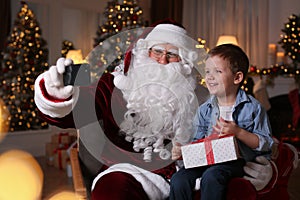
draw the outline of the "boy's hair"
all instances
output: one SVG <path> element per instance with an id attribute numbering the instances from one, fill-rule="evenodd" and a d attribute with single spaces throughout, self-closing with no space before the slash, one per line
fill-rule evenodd
<path id="1" fill-rule="evenodd" d="M 249 61 L 248 57 L 243 50 L 239 47 L 235 45 L 231 44 L 223 44 L 218 46 L 217 46 L 212 49 L 208 52 L 208 56 L 211 57 L 216 56 L 216 55 L 222 58 L 228 62 L 230 66 L 231 71 L 234 73 L 241 71 L 243 74 L 244 80 L 248 72 L 249 66 Z"/>

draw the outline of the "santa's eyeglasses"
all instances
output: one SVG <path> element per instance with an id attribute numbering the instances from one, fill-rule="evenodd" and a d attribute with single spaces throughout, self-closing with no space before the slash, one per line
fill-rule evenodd
<path id="1" fill-rule="evenodd" d="M 153 48 L 153 47 L 149 49 L 149 54 L 150 52 L 153 57 L 153 58 L 158 59 L 163 58 L 161 57 L 166 56 L 167 60 L 170 61 L 179 61 L 180 59 L 179 55 L 175 53 L 166 51 L 166 50 L 159 49 L 157 48 Z"/>

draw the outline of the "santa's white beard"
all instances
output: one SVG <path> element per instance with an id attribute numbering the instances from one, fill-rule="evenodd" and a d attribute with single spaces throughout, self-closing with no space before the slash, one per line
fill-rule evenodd
<path id="1" fill-rule="evenodd" d="M 185 144 L 190 141 L 193 134 L 192 122 L 198 105 L 197 99 L 194 93 L 195 83 L 191 76 L 182 74 L 183 65 L 180 63 L 170 63 L 166 65 L 162 65 L 152 61 L 145 63 L 150 58 L 140 57 L 134 61 L 134 66 L 130 68 L 127 75 L 120 75 L 116 76 L 114 82 L 116 86 L 123 92 L 124 98 L 127 102 L 127 112 L 125 113 L 124 120 L 120 125 L 120 130 L 126 134 L 126 140 L 133 141 L 134 145 L 133 147 L 135 151 L 144 150 L 144 161 L 151 161 L 152 152 L 157 152 L 162 159 L 170 159 L 171 155 L 170 151 L 164 146 L 164 140 L 168 139 L 178 143 Z"/>

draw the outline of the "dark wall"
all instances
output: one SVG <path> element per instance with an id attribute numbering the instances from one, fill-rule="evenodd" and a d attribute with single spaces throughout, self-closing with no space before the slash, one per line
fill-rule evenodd
<path id="1" fill-rule="evenodd" d="M 281 134 L 286 134 L 290 132 L 291 130 L 292 119 L 293 115 L 293 111 L 289 100 L 288 95 L 281 95 L 269 99 L 271 105 L 271 109 L 268 112 L 268 114 L 270 121 L 272 129 L 273 135 L 280 139 Z"/>
<path id="2" fill-rule="evenodd" d="M 0 31 L 0 51 L 2 51 L 4 47 L 4 44 L 10 31 L 11 17 L 11 4 L 10 0 L 1 0 L 0 3 Z"/>
<path id="3" fill-rule="evenodd" d="M 153 23 L 162 19 L 169 18 L 170 18 L 178 22 L 178 23 L 182 23 L 183 2 L 183 0 L 152 0 L 151 3 L 151 23 Z"/>

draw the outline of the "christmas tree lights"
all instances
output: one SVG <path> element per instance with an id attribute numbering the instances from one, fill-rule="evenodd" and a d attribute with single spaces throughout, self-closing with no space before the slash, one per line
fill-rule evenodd
<path id="1" fill-rule="evenodd" d="M 47 69 L 48 69 L 48 65 L 47 61 L 48 57 L 48 51 L 45 47 L 47 42 L 41 37 L 41 30 L 33 12 L 30 10 L 25 2 L 21 2 L 22 7 L 17 16 L 11 33 L 7 40 L 5 48 L 3 52 L 3 59 L 1 65 L 1 71 L 0 78 L 1 84 L 0 91 L 0 95 L 10 113 L 10 125 L 9 132 L 32 129 L 41 129 L 47 127 L 47 123 L 39 119 L 37 115 L 37 109 L 34 102 L 34 82 L 38 75 Z"/>
<path id="2" fill-rule="evenodd" d="M 75 48 L 74 49 L 74 45 L 71 41 L 65 40 L 62 42 L 62 48 L 61 53 L 62 57 L 66 57 L 67 54 L 69 50 L 74 50 Z"/>
<path id="3" fill-rule="evenodd" d="M 142 9 L 138 5 L 138 0 L 110 0 L 107 5 L 104 12 L 104 16 L 106 20 L 103 24 L 98 27 L 97 33 L 97 37 L 95 38 L 94 49 L 90 54 L 88 60 L 92 67 L 91 68 L 92 79 L 96 80 L 104 73 L 113 71 L 116 66 L 120 64 L 121 61 L 124 57 L 125 52 L 133 41 L 137 38 L 140 33 L 135 32 L 146 26 L 147 23 L 143 21 L 143 13 Z"/>
<path id="4" fill-rule="evenodd" d="M 138 6 L 138 0 L 112 0 L 110 1 L 109 1 L 104 12 L 105 18 L 106 16 L 106 21 L 100 26 L 99 27 L 97 33 L 98 38 L 95 38 L 95 42 L 94 46 L 98 45 L 102 42 L 109 37 L 118 33 L 121 31 L 127 30 L 135 28 L 142 27 L 146 24 L 145 23 L 142 16 L 143 12 L 141 8 L 141 7 Z"/>
<path id="5" fill-rule="evenodd" d="M 285 55 L 288 55 L 292 60 L 295 68 L 296 66 L 297 68 L 297 64 L 300 63 L 300 15 L 298 16 L 294 14 L 292 14 L 289 18 L 289 22 L 285 23 L 285 25 L 284 29 L 282 29 L 283 34 L 280 35 L 281 40 L 277 43 L 281 44 L 282 47 L 285 51 Z"/>

